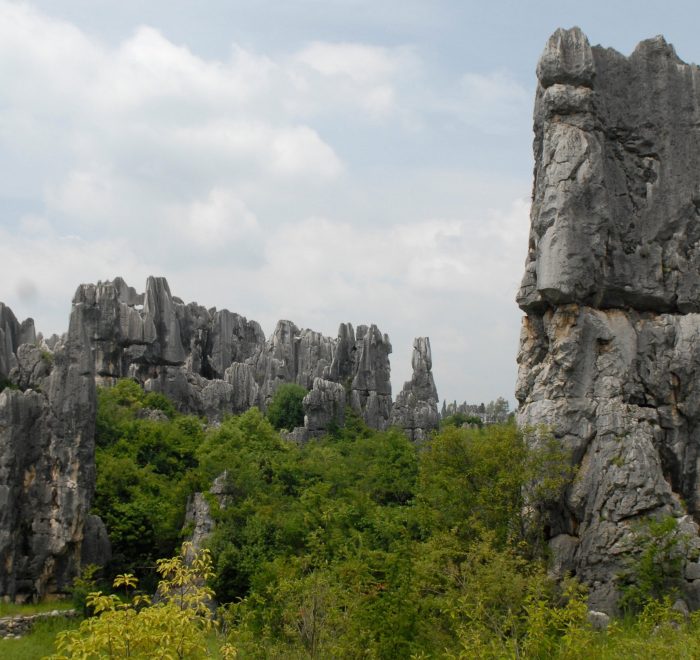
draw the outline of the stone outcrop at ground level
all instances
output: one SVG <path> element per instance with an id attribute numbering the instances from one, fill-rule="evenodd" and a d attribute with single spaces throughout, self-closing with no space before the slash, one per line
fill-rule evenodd
<path id="1" fill-rule="evenodd" d="M 0 378 L 4 388 L 0 393 L 0 594 L 21 600 L 50 592 L 67 590 L 80 570 L 82 543 L 92 543 L 85 533 L 89 507 L 95 484 L 94 435 L 96 404 L 94 376 L 89 344 L 84 332 L 85 305 L 78 304 L 73 308 L 68 332 L 53 352 L 37 344 L 32 319 L 19 324 L 10 309 L 0 303 Z M 94 519 L 86 531 L 100 528 Z"/>
<path id="2" fill-rule="evenodd" d="M 642 42 L 629 57 L 598 46 L 591 48 L 584 34 L 576 28 L 557 31 L 550 39 L 539 62 L 534 128 L 535 176 L 528 255 L 518 303 L 526 313 L 522 329 L 517 390 L 520 424 L 548 424 L 579 467 L 574 482 L 558 505 L 549 510 L 549 536 L 556 570 L 572 573 L 589 585 L 592 608 L 613 612 L 619 595 L 617 577 L 637 551 L 634 532 L 636 523 L 648 516 L 675 516 L 693 548 L 699 548 L 700 485 L 697 472 L 700 459 L 700 220 L 700 68 L 683 63 L 661 36 Z M 689 562 L 685 568 L 685 596 L 694 607 L 700 606 L 700 566 Z"/>

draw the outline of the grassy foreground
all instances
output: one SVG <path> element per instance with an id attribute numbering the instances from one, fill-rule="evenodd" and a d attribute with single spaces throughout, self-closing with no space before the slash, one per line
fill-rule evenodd
<path id="1" fill-rule="evenodd" d="M 9 660 L 37 660 L 51 654 L 55 651 L 54 643 L 56 636 L 60 631 L 76 629 L 79 625 L 79 620 L 72 618 L 57 617 L 52 619 L 39 622 L 34 626 L 31 633 L 19 639 L 0 639 L 0 658 L 5 658 Z"/>

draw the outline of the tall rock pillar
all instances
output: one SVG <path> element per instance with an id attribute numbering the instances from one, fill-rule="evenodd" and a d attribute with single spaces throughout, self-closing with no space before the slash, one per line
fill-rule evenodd
<path id="1" fill-rule="evenodd" d="M 0 595 L 19 600 L 67 590 L 79 572 L 86 522 L 95 483 L 94 438 L 96 403 L 93 362 L 85 329 L 86 305 L 79 303 L 73 306 L 69 330 L 63 343 L 52 353 L 40 350 L 35 344 L 25 343 L 18 346 L 12 360 L 16 366 L 10 372 L 9 379 L 13 385 L 0 391 Z"/>
<path id="2" fill-rule="evenodd" d="M 539 61 L 534 123 L 535 177 L 527 262 L 518 302 L 524 313 L 519 356 L 518 419 L 521 425 L 547 424 L 578 467 L 574 482 L 550 513 L 547 531 L 556 569 L 573 574 L 590 586 L 590 603 L 593 608 L 614 611 L 619 593 L 618 576 L 636 552 L 635 524 L 646 517 L 674 516 L 694 547 L 698 547 L 700 432 L 700 159 L 700 68 L 681 62 L 672 47 L 659 37 L 642 42 L 629 57 L 598 46 L 592 48 L 580 29 L 555 31 Z M 700 606 L 700 566 L 686 565 L 686 596 L 693 606 Z"/>

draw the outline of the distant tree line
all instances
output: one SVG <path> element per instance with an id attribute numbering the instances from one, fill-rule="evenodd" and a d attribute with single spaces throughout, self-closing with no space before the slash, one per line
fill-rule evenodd
<path id="1" fill-rule="evenodd" d="M 447 422 L 460 427 L 463 423 L 480 425 L 487 424 L 505 423 L 511 416 L 509 402 L 501 396 L 487 404 L 482 403 L 478 404 L 469 404 L 466 401 L 458 404 L 456 400 L 450 403 L 443 401 L 441 412 L 441 419 L 443 423 Z"/>

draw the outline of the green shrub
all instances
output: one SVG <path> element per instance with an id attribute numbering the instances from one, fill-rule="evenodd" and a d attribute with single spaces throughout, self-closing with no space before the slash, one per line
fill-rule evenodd
<path id="1" fill-rule="evenodd" d="M 170 400 L 170 399 L 161 393 L 157 392 L 149 392 L 144 397 L 142 403 L 143 407 L 152 409 L 159 410 L 166 414 L 169 418 L 173 418 L 176 414 L 176 410 L 174 405 Z"/>
<path id="2" fill-rule="evenodd" d="M 453 426 L 457 427 L 474 425 L 480 428 L 483 426 L 483 421 L 481 417 L 474 415 L 469 415 L 465 413 L 460 413 L 458 412 L 443 419 L 440 424 L 441 428 L 448 426 Z"/>
<path id="3" fill-rule="evenodd" d="M 683 584 L 683 564 L 688 548 L 688 536 L 679 530 L 677 520 L 670 515 L 659 519 L 648 519 L 639 524 L 635 532 L 635 547 L 640 550 L 627 569 L 619 577 L 622 593 L 620 606 L 624 612 L 635 613 L 642 611 L 649 602 L 659 600 L 666 596 L 677 597 Z"/>
<path id="4" fill-rule="evenodd" d="M 3 377 L 0 377 L 0 392 L 1 392 L 5 389 L 12 389 L 16 390 L 18 389 L 17 385 L 7 378 Z"/>
<path id="5" fill-rule="evenodd" d="M 75 609 L 82 613 L 83 616 L 88 616 L 90 612 L 86 602 L 89 594 L 97 590 L 97 581 L 96 577 L 102 567 L 92 564 L 88 564 L 82 568 L 80 575 L 73 580 L 71 591 L 71 598 Z"/>
<path id="6" fill-rule="evenodd" d="M 303 426 L 304 422 L 304 414 L 302 402 L 307 393 L 304 388 L 296 384 L 291 383 L 287 383 L 278 387 L 268 407 L 267 416 L 274 428 L 278 430 L 283 429 L 290 431 L 296 427 Z"/>

